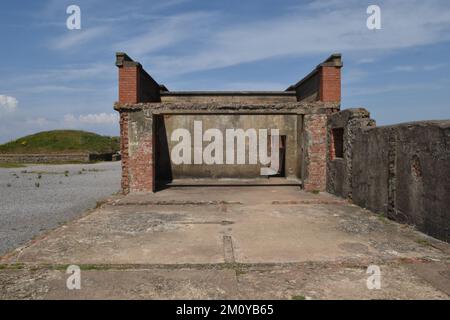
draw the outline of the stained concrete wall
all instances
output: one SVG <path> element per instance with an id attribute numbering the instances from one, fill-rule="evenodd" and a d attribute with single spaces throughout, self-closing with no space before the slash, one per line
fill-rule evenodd
<path id="1" fill-rule="evenodd" d="M 286 149 L 285 170 L 286 176 L 298 177 L 300 171 L 299 164 L 297 119 L 302 117 L 295 114 L 227 114 L 214 115 L 210 114 L 188 115 L 167 114 L 158 116 L 156 127 L 158 156 L 157 154 L 158 179 L 164 180 L 165 176 L 172 179 L 189 178 L 259 178 L 261 166 L 258 159 L 258 165 L 249 164 L 248 153 L 249 142 L 246 138 L 246 165 L 236 164 L 231 165 L 225 164 L 175 164 L 170 160 L 170 155 L 174 146 L 178 144 L 178 141 L 171 141 L 171 136 L 174 130 L 181 128 L 187 129 L 191 134 L 191 158 L 193 162 L 194 147 L 193 143 L 194 121 L 201 121 L 203 125 L 203 132 L 212 128 L 219 129 L 223 135 L 223 158 L 225 163 L 226 147 L 226 129 L 241 129 L 246 130 L 251 128 L 256 129 L 279 129 L 279 134 L 286 137 Z M 211 142 L 203 142 L 203 150 L 207 145 Z M 235 141 L 235 159 L 237 153 Z"/>
<path id="2" fill-rule="evenodd" d="M 368 111 L 362 108 L 357 108 L 353 109 L 347 109 L 329 116 L 327 125 L 328 129 L 326 134 L 329 144 L 327 156 L 327 191 L 345 198 L 352 198 L 352 193 L 351 179 L 352 175 L 352 157 L 355 140 L 361 128 L 370 127 L 375 126 L 375 121 L 372 120 Z M 335 129 L 343 129 L 343 153 L 342 157 L 336 157 L 335 153 L 333 136 L 332 131 Z"/>
<path id="3" fill-rule="evenodd" d="M 289 92 L 273 92 L 269 91 L 251 92 L 247 92 L 243 91 L 239 92 L 213 92 L 215 91 L 207 92 L 190 91 L 186 92 L 161 92 L 161 101 L 164 103 L 237 103 L 241 104 L 246 103 L 283 103 L 296 102 L 297 100 L 295 91 Z"/>
<path id="4" fill-rule="evenodd" d="M 348 196 L 356 204 L 382 214 L 394 220 L 416 226 L 420 230 L 437 238 L 450 242 L 450 120 L 442 121 L 428 121 L 402 124 L 383 127 L 373 127 L 361 125 L 364 121 L 344 121 L 349 118 L 344 111 L 339 114 L 331 117 L 329 124 L 329 130 L 339 123 L 338 118 L 342 119 L 345 130 L 354 134 L 344 134 L 344 151 L 345 157 L 341 159 L 328 159 L 327 190 L 332 193 L 342 196 Z M 367 117 L 359 118 L 368 121 L 368 112 Z M 332 153 L 332 144 L 329 151 Z"/>
<path id="5" fill-rule="evenodd" d="M 88 162 L 94 160 L 95 156 L 92 156 L 92 160 L 89 153 L 70 153 L 68 154 L 0 154 L 0 162 L 6 162 L 29 163 L 46 163 L 69 162 Z"/>

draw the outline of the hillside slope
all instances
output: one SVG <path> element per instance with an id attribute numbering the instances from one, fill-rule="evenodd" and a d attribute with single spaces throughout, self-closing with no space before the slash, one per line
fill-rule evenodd
<path id="1" fill-rule="evenodd" d="M 90 132 L 74 130 L 54 130 L 52 131 L 46 131 L 23 137 L 0 146 L 0 153 L 16 154 L 33 153 L 68 153 L 81 152 L 104 153 L 117 152 L 119 149 L 119 137 L 113 137 L 103 136 Z"/>

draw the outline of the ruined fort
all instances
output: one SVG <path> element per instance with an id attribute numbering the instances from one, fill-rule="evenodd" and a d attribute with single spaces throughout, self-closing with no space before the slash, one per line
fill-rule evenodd
<path id="1" fill-rule="evenodd" d="M 155 192 L 164 187 L 187 185 L 295 185 L 307 191 L 325 191 L 347 199 L 360 206 L 397 221 L 413 225 L 423 232 L 446 241 L 450 240 L 450 120 L 415 122 L 378 128 L 367 110 L 359 108 L 341 110 L 341 69 L 343 65 L 340 54 L 334 54 L 318 65 L 303 79 L 281 91 L 172 91 L 152 78 L 141 65 L 124 53 L 117 53 L 116 62 L 119 72 L 119 98 L 114 107 L 120 114 L 122 169 L 122 188 L 124 193 Z M 260 176 L 262 164 L 246 161 L 206 163 L 202 162 L 178 163 L 171 162 L 171 152 L 178 142 L 171 139 L 173 132 L 181 127 L 194 135 L 194 127 L 200 121 L 203 132 L 212 129 L 225 133 L 227 129 L 257 130 L 278 129 L 279 169 L 274 175 Z M 190 144 L 192 160 L 208 145 L 208 140 Z M 237 144 L 232 144 L 233 156 L 238 153 Z M 230 144 L 223 143 L 224 153 Z M 246 152 L 250 148 L 246 140 Z"/>

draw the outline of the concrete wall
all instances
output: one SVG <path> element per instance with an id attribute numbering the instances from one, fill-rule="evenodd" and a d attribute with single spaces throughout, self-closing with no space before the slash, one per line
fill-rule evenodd
<path id="1" fill-rule="evenodd" d="M 245 103 L 281 103 L 296 102 L 297 100 L 295 92 L 269 92 L 265 91 L 255 92 L 200 92 L 193 91 L 189 92 L 161 92 L 161 102 L 180 103 L 236 103 L 240 104 Z"/>
<path id="2" fill-rule="evenodd" d="M 351 179 L 352 175 L 352 158 L 355 141 L 360 128 L 370 127 L 375 126 L 375 122 L 371 119 L 368 111 L 364 109 L 360 108 L 358 109 L 350 109 L 344 110 L 329 117 L 327 124 L 328 129 L 326 134 L 328 142 L 327 163 L 327 183 L 327 191 L 345 198 L 352 198 L 352 193 Z M 343 129 L 343 153 L 342 157 L 336 157 L 334 147 L 333 129 Z"/>
<path id="3" fill-rule="evenodd" d="M 44 163 L 67 162 L 90 162 L 90 157 L 89 153 L 74 153 L 72 154 L 0 154 L 0 162 L 21 163 Z"/>
<path id="4" fill-rule="evenodd" d="M 175 164 L 168 158 L 172 151 L 173 147 L 179 143 L 178 141 L 171 141 L 171 136 L 174 130 L 181 128 L 187 129 L 191 134 L 191 159 L 194 160 L 194 146 L 193 142 L 194 136 L 194 121 L 201 121 L 203 125 L 203 132 L 212 128 L 219 129 L 223 135 L 223 162 L 225 163 L 226 147 L 226 129 L 243 129 L 244 131 L 251 128 L 256 129 L 279 129 L 279 134 L 286 137 L 286 152 L 285 168 L 286 176 L 297 177 L 299 173 L 298 152 L 297 115 L 293 114 L 239 114 L 229 115 L 225 114 L 215 115 L 211 114 L 189 115 L 166 114 L 158 118 L 157 131 L 158 156 L 156 165 L 159 173 L 162 173 L 159 168 L 163 169 L 162 179 L 171 172 L 171 179 L 188 178 L 256 178 L 260 177 L 260 170 L 261 166 L 258 158 L 258 165 L 249 164 L 248 155 L 249 142 L 246 138 L 246 165 L 236 164 L 231 165 L 225 164 Z M 234 143 L 235 159 L 237 154 L 237 143 Z M 209 142 L 203 142 L 203 149 L 211 143 Z M 167 160 L 170 164 L 170 168 L 167 168 Z"/>
<path id="5" fill-rule="evenodd" d="M 381 127 L 371 127 L 372 123 L 367 113 L 362 117 L 352 117 L 352 111 L 344 111 L 339 114 L 332 116 L 329 122 L 329 130 L 338 124 L 340 118 L 343 122 L 345 130 L 354 134 L 344 134 L 344 147 L 345 159 L 328 159 L 327 190 L 337 195 L 350 197 L 354 203 L 378 213 L 382 213 L 391 219 L 416 226 L 419 230 L 440 239 L 450 242 L 450 121 L 428 121 Z M 333 146 L 330 145 L 330 154 Z M 370 126 L 365 126 L 365 121 Z"/>

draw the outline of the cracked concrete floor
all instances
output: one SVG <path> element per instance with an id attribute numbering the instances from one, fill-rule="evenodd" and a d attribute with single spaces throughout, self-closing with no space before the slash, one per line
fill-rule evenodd
<path id="1" fill-rule="evenodd" d="M 450 245 L 427 236 L 410 227 L 398 224 L 326 193 L 316 194 L 303 192 L 297 187 L 264 187 L 182 187 L 166 189 L 155 194 L 144 194 L 111 197 L 108 202 L 77 220 L 59 228 L 2 257 L 0 261 L 0 299 L 91 299 L 106 298 L 129 299 L 289 299 L 293 298 L 330 299 L 450 299 Z M 70 263 L 81 267 L 81 290 L 67 290 L 65 269 Z M 369 276 L 366 272 L 368 265 L 379 265 L 381 272 L 381 290 L 367 290 L 366 281 Z"/>

